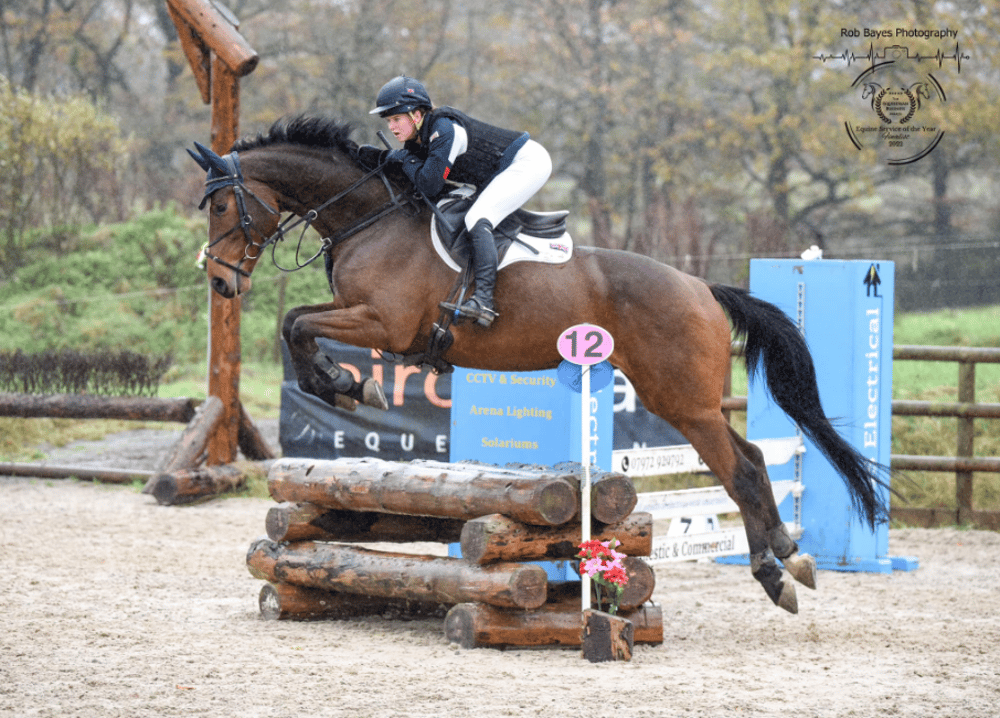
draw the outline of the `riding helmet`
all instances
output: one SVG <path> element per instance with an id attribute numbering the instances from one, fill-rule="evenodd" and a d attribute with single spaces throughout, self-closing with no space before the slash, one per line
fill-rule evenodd
<path id="1" fill-rule="evenodd" d="M 432 108 L 432 102 L 424 85 L 417 80 L 406 76 L 400 76 L 391 80 L 382 87 L 377 96 L 376 103 L 377 107 L 369 112 L 377 115 L 384 117 L 400 114 L 405 114 L 420 108 Z"/>

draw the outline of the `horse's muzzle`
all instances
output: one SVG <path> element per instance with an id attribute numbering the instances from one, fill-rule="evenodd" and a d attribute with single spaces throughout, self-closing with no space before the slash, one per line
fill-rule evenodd
<path id="1" fill-rule="evenodd" d="M 237 295 L 237 288 L 221 277 L 213 277 L 210 282 L 210 285 L 213 290 L 224 298 L 231 299 Z"/>

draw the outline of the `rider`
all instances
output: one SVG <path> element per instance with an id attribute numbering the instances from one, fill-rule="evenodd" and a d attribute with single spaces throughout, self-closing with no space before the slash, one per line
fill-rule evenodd
<path id="1" fill-rule="evenodd" d="M 404 146 L 388 153 L 388 161 L 401 162 L 403 170 L 419 192 L 432 201 L 443 192 L 446 181 L 476 185 L 476 199 L 466 214 L 465 223 L 471 249 L 475 291 L 458 309 L 459 315 L 474 320 L 483 327 L 489 327 L 497 315 L 492 304 L 498 259 L 492 231 L 500 222 L 527 202 L 546 182 L 552 171 L 551 159 L 544 147 L 530 138 L 528 133 L 502 129 L 473 118 L 458 110 L 448 107 L 434 108 L 424 85 L 412 77 L 399 76 L 385 84 L 377 95 L 376 108 L 370 112 L 387 119 L 389 129 Z"/>

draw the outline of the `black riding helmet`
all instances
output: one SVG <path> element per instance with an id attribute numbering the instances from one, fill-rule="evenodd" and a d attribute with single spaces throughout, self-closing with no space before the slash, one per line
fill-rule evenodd
<path id="1" fill-rule="evenodd" d="M 376 101 L 377 107 L 369 112 L 384 118 L 389 116 L 408 113 L 421 108 L 431 108 L 432 104 L 428 92 L 422 83 L 415 79 L 404 76 L 399 76 L 385 84 L 379 92 Z"/>

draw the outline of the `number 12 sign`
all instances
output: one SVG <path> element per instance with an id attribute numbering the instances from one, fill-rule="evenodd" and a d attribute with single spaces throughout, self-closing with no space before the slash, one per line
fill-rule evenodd
<path id="1" fill-rule="evenodd" d="M 608 360 L 614 349 L 614 339 L 608 331 L 596 325 L 588 324 L 579 324 L 565 330 L 558 340 L 557 348 L 561 356 L 570 363 L 586 366 L 592 365 Z"/>

